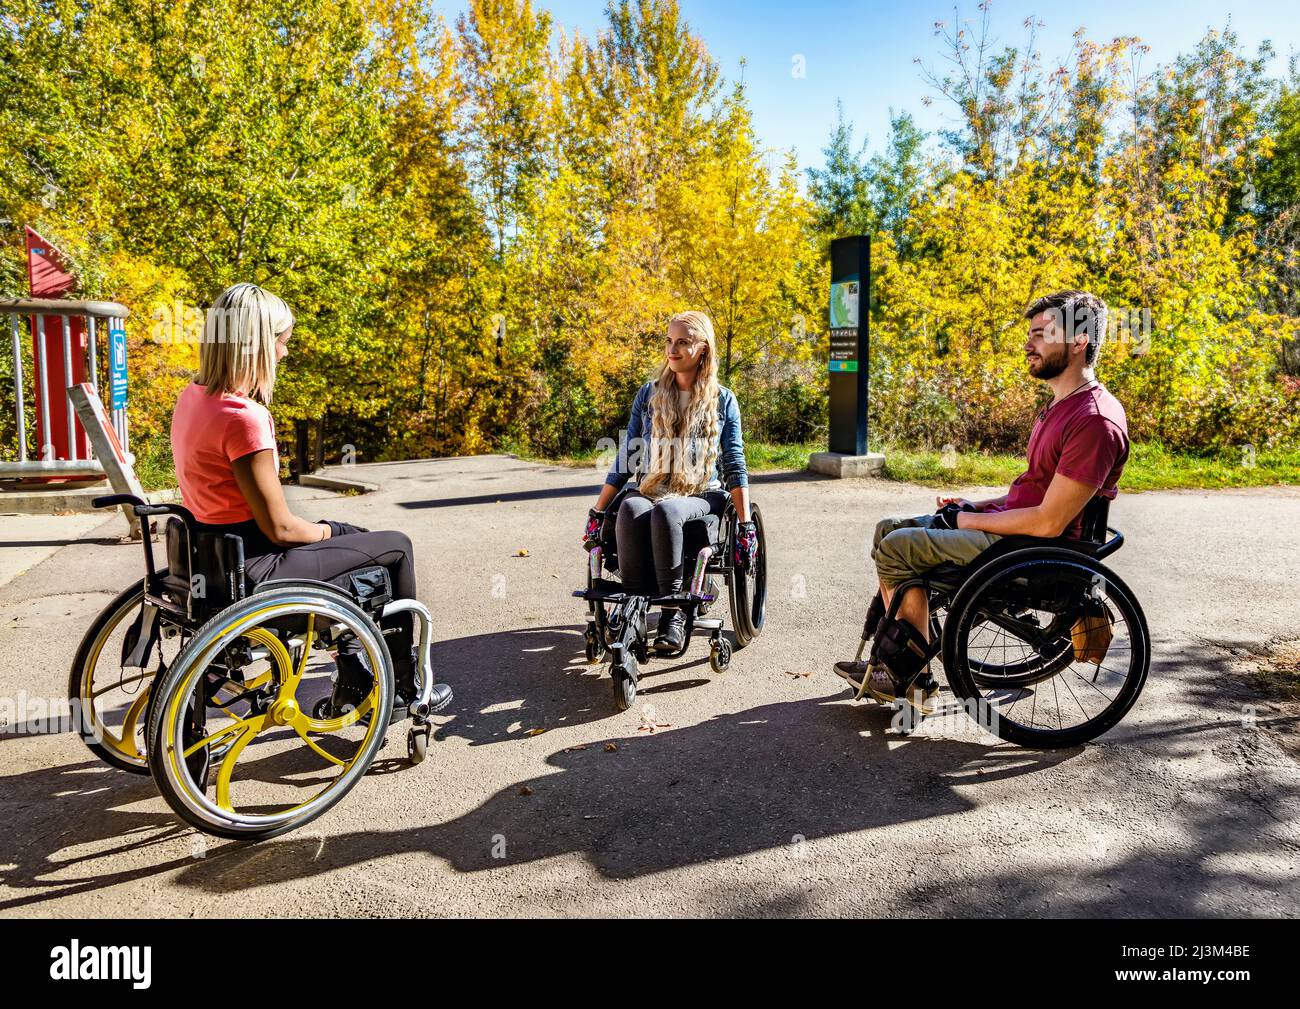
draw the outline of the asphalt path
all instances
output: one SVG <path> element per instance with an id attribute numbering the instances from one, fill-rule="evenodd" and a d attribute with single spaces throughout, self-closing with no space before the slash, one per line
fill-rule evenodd
<path id="1" fill-rule="evenodd" d="M 710 671 L 702 639 L 679 661 L 650 663 L 636 707 L 618 714 L 607 674 L 582 656 L 582 527 L 601 475 L 496 456 L 355 467 L 381 490 L 358 498 L 295 492 L 297 512 L 408 532 L 416 548 L 420 595 L 435 617 L 434 665 L 455 690 L 424 765 L 405 767 L 402 731 L 395 727 L 371 774 L 335 809 L 301 831 L 255 846 L 206 838 L 179 824 L 147 779 L 104 768 L 72 733 L 46 734 L 20 716 L 37 699 L 61 698 L 79 636 L 113 594 L 141 573 L 140 547 L 122 543 L 122 518 L 29 528 L 0 517 L 0 556 L 25 551 L 0 586 L 0 695 L 12 712 L 0 741 L 0 914 L 48 916 L 505 915 L 1202 915 L 1295 916 L 1300 910 L 1300 776 L 1297 709 L 1257 694 L 1249 660 L 1271 641 L 1300 639 L 1300 493 L 1295 489 L 1123 494 L 1110 514 L 1128 540 L 1110 562 L 1143 603 L 1153 637 L 1154 659 L 1146 691 L 1122 725 L 1089 746 L 1054 753 L 1022 750 L 985 734 L 961 714 L 931 719 L 909 738 L 891 732 L 888 709 L 853 702 L 830 666 L 852 652 L 870 590 L 869 539 L 877 517 L 933 510 L 934 491 L 903 484 L 767 472 L 753 479 L 770 535 L 768 628 L 721 676 Z"/>

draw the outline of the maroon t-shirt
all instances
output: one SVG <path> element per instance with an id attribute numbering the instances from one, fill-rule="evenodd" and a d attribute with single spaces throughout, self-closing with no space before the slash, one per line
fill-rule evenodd
<path id="1" fill-rule="evenodd" d="M 998 511 L 1037 506 L 1042 502 L 1052 478 L 1059 472 L 1070 478 L 1097 488 L 1099 495 L 1112 500 L 1116 495 L 1118 482 L 1128 456 L 1129 444 L 1125 412 L 1118 400 L 1099 384 L 1050 405 L 1036 419 L 1027 447 L 1028 469 L 1013 482 L 1004 505 L 987 510 Z M 1082 510 L 1068 526 L 1063 535 L 1077 539 L 1082 533 Z"/>

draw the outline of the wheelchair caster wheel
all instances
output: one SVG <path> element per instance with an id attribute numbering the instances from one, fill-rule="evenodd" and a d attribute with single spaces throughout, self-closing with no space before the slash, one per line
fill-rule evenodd
<path id="1" fill-rule="evenodd" d="M 634 704 L 637 694 L 636 663 L 629 657 L 625 665 L 621 664 L 613 666 L 612 675 L 616 705 L 620 711 L 626 711 Z"/>
<path id="2" fill-rule="evenodd" d="M 325 720 L 331 718 L 333 714 L 331 698 L 327 697 L 319 699 L 312 709 L 312 718 L 316 720 Z"/>
<path id="3" fill-rule="evenodd" d="M 710 652 L 710 664 L 713 670 L 718 673 L 724 672 L 730 665 L 732 650 L 730 642 L 724 638 L 713 641 Z"/>
<path id="4" fill-rule="evenodd" d="M 424 761 L 427 755 L 428 747 L 431 731 L 430 725 L 414 726 L 408 731 L 407 742 L 407 753 L 410 764 L 417 765 Z"/>
<path id="5" fill-rule="evenodd" d="M 599 660 L 602 652 L 601 644 L 599 640 L 593 625 L 588 625 L 584 635 L 585 639 L 585 655 L 588 663 L 593 664 Z"/>

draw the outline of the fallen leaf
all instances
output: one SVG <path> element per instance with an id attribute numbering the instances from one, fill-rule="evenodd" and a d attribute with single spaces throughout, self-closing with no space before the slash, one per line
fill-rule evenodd
<path id="1" fill-rule="evenodd" d="M 538 727 L 528 730 L 525 734 L 528 736 L 534 736 L 539 735 L 545 732 L 545 728 Z"/>
<path id="2" fill-rule="evenodd" d="M 571 752 L 584 751 L 589 748 L 585 745 L 576 745 L 578 746 L 566 747 L 563 752 Z"/>
<path id="3" fill-rule="evenodd" d="M 520 557 L 529 557 L 529 551 L 525 548 L 520 548 L 517 552 L 515 556 Z"/>
<path id="4" fill-rule="evenodd" d="M 525 785 L 520 788 L 519 795 L 524 796 L 530 796 L 533 794 L 533 790 L 529 785 Z"/>
<path id="5" fill-rule="evenodd" d="M 604 748 L 606 752 L 614 752 L 618 750 L 618 746 L 612 742 L 606 743 Z"/>

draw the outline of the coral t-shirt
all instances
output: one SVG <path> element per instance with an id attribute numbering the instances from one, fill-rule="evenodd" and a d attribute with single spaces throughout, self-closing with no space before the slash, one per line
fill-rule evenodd
<path id="1" fill-rule="evenodd" d="M 1045 407 L 1036 420 L 1028 444 L 1027 455 L 1028 469 L 1012 483 L 1005 503 L 991 512 L 1031 507 L 1041 504 L 1054 475 L 1059 472 L 1070 478 L 1097 488 L 1098 495 L 1112 500 L 1116 496 L 1118 483 L 1129 454 L 1129 442 L 1125 412 L 1119 401 L 1099 384 Z M 1083 532 L 1081 511 L 1066 529 L 1064 536 L 1078 539 Z"/>
<path id="2" fill-rule="evenodd" d="M 253 519 L 253 514 L 235 479 L 231 462 L 253 452 L 268 449 L 273 452 L 277 471 L 279 463 L 273 420 L 265 406 L 247 397 L 228 393 L 209 395 L 205 387 L 192 382 L 180 395 L 172 417 L 171 438 L 174 463 L 184 504 L 201 522 L 217 524 L 239 523 Z"/>

